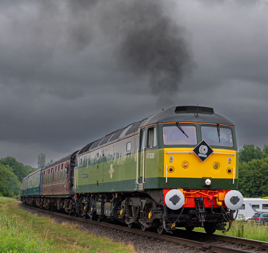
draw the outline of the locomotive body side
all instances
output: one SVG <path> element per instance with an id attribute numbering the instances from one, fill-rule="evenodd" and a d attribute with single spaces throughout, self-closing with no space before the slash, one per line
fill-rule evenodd
<path id="1" fill-rule="evenodd" d="M 135 136 L 120 140 L 111 144 L 98 148 L 94 150 L 77 156 L 77 169 L 75 170 L 76 186 L 76 193 L 85 193 L 108 192 L 119 192 L 117 191 L 127 192 L 134 191 L 136 186 L 135 182 L 136 178 L 136 169 L 137 157 L 136 152 L 138 145 L 138 135 L 133 135 Z"/>

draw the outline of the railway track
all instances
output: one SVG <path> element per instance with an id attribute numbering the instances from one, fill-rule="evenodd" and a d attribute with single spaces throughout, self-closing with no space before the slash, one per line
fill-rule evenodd
<path id="1" fill-rule="evenodd" d="M 220 235 L 208 235 L 204 233 L 200 232 L 187 232 L 184 230 L 177 229 L 173 235 L 160 235 L 156 233 L 148 231 L 143 231 L 139 229 L 125 227 L 125 226 L 85 219 L 80 217 L 76 217 L 61 213 L 56 212 L 52 212 L 33 207 L 22 205 L 26 208 L 34 210 L 40 213 L 43 213 L 49 215 L 53 218 L 59 217 L 71 220 L 98 226 L 118 231 L 122 231 L 126 233 L 130 233 L 145 238 L 158 240 L 175 244 L 184 245 L 188 247 L 194 248 L 197 252 L 226 252 L 230 253 L 235 252 L 239 253 L 250 252 L 268 252 L 268 243 L 259 241 L 240 238 Z"/>

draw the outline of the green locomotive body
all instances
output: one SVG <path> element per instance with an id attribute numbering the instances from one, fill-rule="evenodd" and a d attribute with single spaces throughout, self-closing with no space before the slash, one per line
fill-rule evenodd
<path id="1" fill-rule="evenodd" d="M 234 125 L 228 120 L 214 113 L 212 108 L 184 106 L 186 107 L 173 107 L 107 135 L 100 139 L 87 145 L 78 152 L 76 168 L 74 172 L 75 178 L 74 189 L 76 196 L 79 210 L 83 216 L 96 217 L 100 219 L 106 217 L 105 210 L 109 213 L 109 218 L 121 219 L 130 226 L 134 223 L 140 223 L 143 228 L 155 227 L 170 230 L 174 223 L 189 228 L 197 226 L 204 226 L 209 234 L 217 229 L 223 229 L 227 216 L 222 215 L 204 214 L 213 210 L 221 213 L 227 208 L 224 202 L 225 197 L 229 191 L 237 189 L 237 178 L 238 172 L 236 167 L 237 153 L 237 146 Z M 173 189 L 178 189 L 183 195 L 185 202 L 183 204 L 184 210 L 181 215 L 181 220 L 177 218 L 181 210 L 167 208 L 165 199 L 168 192 Z M 212 155 L 203 161 L 193 152 L 194 148 L 203 141 L 207 132 L 212 136 L 211 145 Z M 173 130 L 187 141 L 177 142 L 172 139 L 168 140 L 168 134 Z M 184 129 L 190 136 L 185 137 L 180 129 Z M 233 211 L 229 211 L 228 219 L 233 218 Z M 210 184 L 205 184 L 208 179 Z M 240 195 L 240 200 L 237 207 L 242 200 Z M 215 137 L 215 133 L 219 135 Z"/>

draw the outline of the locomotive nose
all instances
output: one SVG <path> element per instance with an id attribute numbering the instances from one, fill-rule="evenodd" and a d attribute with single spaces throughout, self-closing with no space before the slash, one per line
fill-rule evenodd
<path id="1" fill-rule="evenodd" d="M 239 191 L 235 190 L 230 190 L 226 195 L 224 200 L 227 207 L 228 208 L 232 210 L 236 210 L 240 208 L 242 206 L 243 202 L 243 197 L 241 193 Z"/>
<path id="2" fill-rule="evenodd" d="M 165 202 L 168 208 L 172 210 L 177 210 L 181 208 L 184 205 L 185 199 L 184 195 L 180 190 L 174 189 L 168 192 L 165 197 Z"/>

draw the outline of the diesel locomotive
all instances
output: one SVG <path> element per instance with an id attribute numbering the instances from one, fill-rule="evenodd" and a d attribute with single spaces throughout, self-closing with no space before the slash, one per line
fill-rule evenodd
<path id="1" fill-rule="evenodd" d="M 110 133 L 103 137 L 88 144 L 79 150 L 57 161 L 47 165 L 24 178 L 21 187 L 21 199 L 23 203 L 47 209 L 62 211 L 87 218 L 100 220 L 107 219 L 120 221 L 131 227 L 135 224 L 140 226 L 142 230 L 149 229 L 156 229 L 159 233 L 170 232 L 177 227 L 185 227 L 189 232 L 195 227 L 203 227 L 209 235 L 217 230 L 226 230 L 226 223 L 230 226 L 243 202 L 243 196 L 237 189 L 237 144 L 234 124 L 227 119 L 215 113 L 212 108 L 197 106 L 176 106 L 164 110 Z"/>

